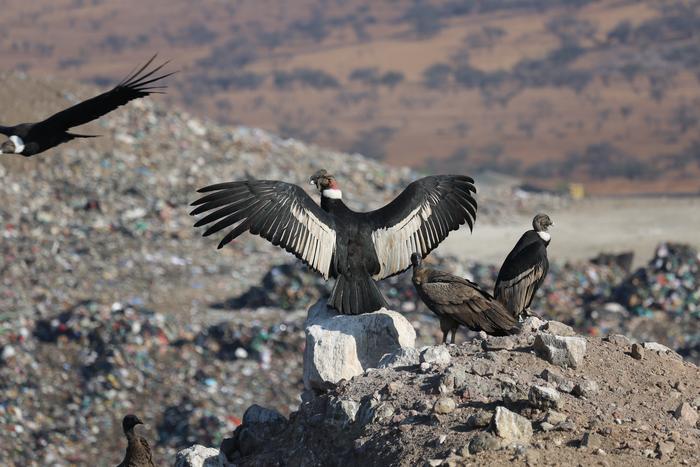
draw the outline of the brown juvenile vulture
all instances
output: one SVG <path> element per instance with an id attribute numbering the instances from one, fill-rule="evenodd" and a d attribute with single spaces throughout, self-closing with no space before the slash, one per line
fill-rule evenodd
<path id="1" fill-rule="evenodd" d="M 413 268 L 412 281 L 419 295 L 428 308 L 440 318 L 440 324 L 443 335 L 443 343 L 447 342 L 447 335 L 451 330 L 451 343 L 455 343 L 455 334 L 460 324 L 474 331 L 483 331 L 491 335 L 501 336 L 517 333 L 519 328 L 517 320 L 510 314 L 502 304 L 497 301 L 487 292 L 479 288 L 477 284 L 465 279 L 443 271 L 423 267 L 420 256 L 414 253 L 411 257 Z"/>
<path id="2" fill-rule="evenodd" d="M 124 459 L 117 467 L 155 467 L 152 458 L 150 447 L 146 439 L 140 436 L 135 433 L 135 426 L 143 423 L 137 416 L 130 414 L 124 417 L 122 424 L 123 430 L 128 442 L 128 444 Z"/>

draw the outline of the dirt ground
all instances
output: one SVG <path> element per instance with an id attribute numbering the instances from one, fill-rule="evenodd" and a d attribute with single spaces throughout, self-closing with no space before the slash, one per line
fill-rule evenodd
<path id="1" fill-rule="evenodd" d="M 700 197 L 622 197 L 618 198 L 590 198 L 548 213 L 555 224 L 550 230 L 552 241 L 549 247 L 549 258 L 559 261 L 572 261 L 589 259 L 601 252 L 617 253 L 631 250 L 635 251 L 635 267 L 644 263 L 653 255 L 654 247 L 661 241 L 670 241 L 687 243 L 700 248 Z M 499 225 L 477 223 L 472 235 L 465 229 L 452 233 L 439 249 L 443 253 L 452 254 L 465 259 L 500 264 L 522 233 L 530 227 L 531 217 L 525 215 L 510 219 Z"/>

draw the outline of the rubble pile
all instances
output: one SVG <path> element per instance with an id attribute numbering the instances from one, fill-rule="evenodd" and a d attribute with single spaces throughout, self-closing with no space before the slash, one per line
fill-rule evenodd
<path id="1" fill-rule="evenodd" d="M 313 392 L 288 419 L 273 410 L 254 405 L 246 411 L 242 423 L 220 446 L 220 452 L 209 450 L 213 465 L 361 465 L 502 465 L 513 461 L 518 465 L 560 465 L 562 458 L 575 465 L 645 465 L 660 461 L 670 465 L 696 465 L 700 462 L 698 412 L 700 404 L 700 369 L 657 343 L 644 342 L 645 354 L 640 360 L 630 352 L 632 342 L 619 334 L 605 338 L 557 335 L 562 331 L 569 333 L 566 324 L 530 317 L 524 324 L 520 335 L 493 338 L 483 335 L 463 344 L 420 348 L 421 360 L 405 361 L 406 348 L 382 360 L 395 363 L 370 369 L 350 380 L 341 380 L 324 391 Z M 182 467 L 193 467 L 202 464 L 182 463 Z"/>

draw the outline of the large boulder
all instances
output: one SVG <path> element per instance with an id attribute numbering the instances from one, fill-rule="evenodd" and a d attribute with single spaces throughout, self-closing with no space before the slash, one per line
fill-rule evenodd
<path id="1" fill-rule="evenodd" d="M 338 315 L 334 310 L 327 307 L 325 300 L 320 300 L 310 308 L 305 325 L 306 339 L 306 347 L 304 355 L 304 384 L 306 389 L 324 389 L 344 379 L 349 381 L 352 377 L 362 374 L 366 369 L 378 367 L 381 359 L 385 354 L 391 354 L 399 351 L 403 348 L 414 348 L 416 335 L 415 331 L 407 319 L 397 312 L 384 309 L 375 312 L 358 315 Z"/>

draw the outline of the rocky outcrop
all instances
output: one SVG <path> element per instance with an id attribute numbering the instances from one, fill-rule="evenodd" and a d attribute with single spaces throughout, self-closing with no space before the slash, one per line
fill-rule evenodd
<path id="1" fill-rule="evenodd" d="M 220 447 L 228 462 L 237 465 L 336 465 L 342 460 L 343 465 L 501 465 L 512 462 L 533 465 L 566 463 L 592 465 L 604 460 L 611 465 L 646 465 L 652 457 L 671 464 L 700 465 L 700 454 L 697 448 L 700 369 L 673 357 L 666 351 L 647 348 L 644 359 L 638 361 L 630 352 L 631 342 L 619 335 L 605 340 L 593 337 L 561 336 L 549 332 L 567 333 L 565 325 L 531 319 L 521 335 L 495 339 L 484 335 L 460 345 L 441 345 L 421 349 L 401 348 L 381 358 L 382 368 L 368 369 L 351 379 L 340 380 L 323 391 L 309 391 L 298 410 L 287 419 L 274 411 L 254 406 L 244 415 L 242 425 Z"/>
<path id="2" fill-rule="evenodd" d="M 405 348 L 414 348 L 416 335 L 415 331 L 409 322 L 399 313 L 383 309 L 376 312 L 357 315 L 340 315 L 326 306 L 325 300 L 321 300 L 310 308 L 305 326 L 306 338 L 306 346 L 304 356 L 304 386 L 308 389 L 324 390 L 342 380 L 349 380 L 353 377 L 362 374 L 367 368 L 377 368 L 383 356 L 401 351 Z"/>

